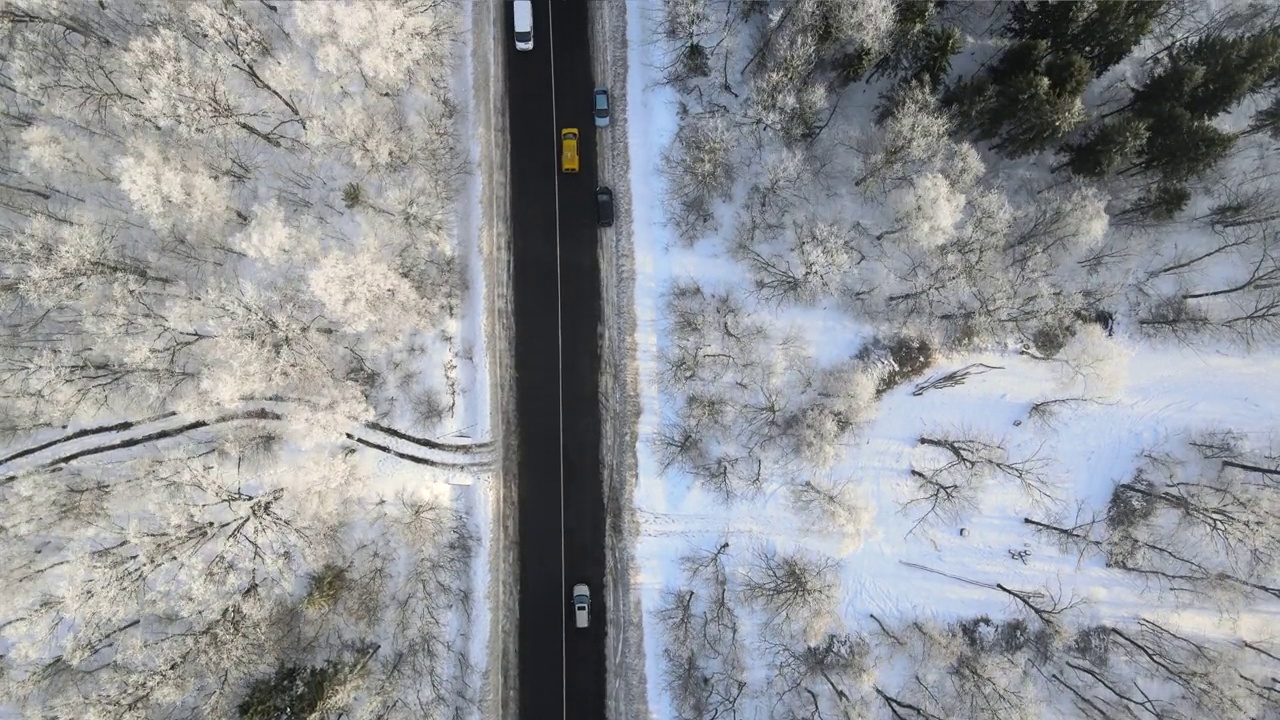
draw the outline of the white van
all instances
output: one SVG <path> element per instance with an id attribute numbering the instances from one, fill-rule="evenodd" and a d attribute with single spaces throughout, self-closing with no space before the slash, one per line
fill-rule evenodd
<path id="1" fill-rule="evenodd" d="M 514 0 L 514 16 L 515 46 L 518 51 L 529 51 L 533 49 L 533 13 L 531 0 Z"/>

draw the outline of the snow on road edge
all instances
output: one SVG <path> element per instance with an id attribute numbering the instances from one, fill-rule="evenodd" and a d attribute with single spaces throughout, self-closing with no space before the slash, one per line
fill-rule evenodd
<path id="1" fill-rule="evenodd" d="M 466 392 L 463 408 L 463 425 L 457 433 L 492 440 L 496 432 L 492 420 L 492 375 L 485 330 L 493 330 L 487 316 L 487 287 L 481 224 L 484 220 L 484 177 L 474 172 L 467 177 L 465 193 L 460 203 L 458 234 L 467 278 L 467 289 L 463 299 L 459 369 Z M 494 530 L 492 504 L 500 474 L 496 472 L 483 474 L 479 483 L 454 488 L 456 499 L 466 510 L 479 541 L 468 584 L 475 610 L 463 635 L 467 642 L 466 656 L 474 670 L 484 679 L 495 665 L 487 654 L 494 618 L 491 610 Z M 462 117 L 469 119 L 472 127 L 478 127 L 478 116 L 488 100 L 478 94 L 488 83 L 477 82 L 476 57 L 484 40 L 477 32 L 476 6 L 489 3 L 463 0 L 463 51 L 454 73 L 455 86 L 463 98 Z M 465 149 L 470 167 L 478 167 L 484 144 L 468 142 Z M 483 712 L 485 684 L 481 682 L 477 717 Z"/>
<path id="2" fill-rule="evenodd" d="M 488 367 L 490 436 L 501 449 L 502 464 L 489 479 L 483 518 L 490 534 L 486 545 L 488 573 L 487 584 L 488 609 L 487 660 L 481 688 L 481 718 L 516 718 L 518 714 L 516 687 L 516 647 L 509 639 L 517 617 L 514 536 L 516 495 L 506 486 L 515 479 L 515 437 L 504 430 L 514 426 L 512 401 L 511 331 L 509 232 L 508 224 L 507 123 L 504 105 L 505 77 L 501 70 L 502 4 L 472 1 L 468 13 L 471 21 L 472 127 L 480 187 L 479 250 L 484 268 L 484 351 Z"/>
<path id="3" fill-rule="evenodd" d="M 639 418 L 638 383 L 636 364 L 634 299 L 634 250 L 631 220 L 630 161 L 628 142 L 628 52 L 629 4 L 624 0 L 607 0 L 592 4 L 593 71 L 598 83 L 610 88 L 611 126 L 600 132 L 598 165 L 600 182 L 614 188 L 616 222 L 612 231 L 605 232 L 600 252 L 602 317 L 600 395 L 602 470 L 606 511 L 606 567 L 605 571 L 606 631 L 606 714 L 614 720 L 648 717 L 640 596 L 632 588 L 636 520 L 633 499 L 636 470 L 636 444 Z"/>

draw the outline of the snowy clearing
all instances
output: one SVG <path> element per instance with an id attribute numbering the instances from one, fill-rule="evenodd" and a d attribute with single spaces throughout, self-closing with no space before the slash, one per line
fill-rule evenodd
<path id="1" fill-rule="evenodd" d="M 1280 74 L 1280 18 L 1265 6 L 1223 3 L 922 4 L 656 0 L 628 4 L 628 122 L 639 404 L 634 586 L 642 611 L 649 718 L 1119 718 L 1280 717 L 1280 481 L 1278 326 L 1276 137 L 1272 115 Z M 1198 67 L 1257 42 L 1256 65 Z M 1177 101 L 1180 120 L 1151 120 Z M 1157 80 L 1180 91 L 1154 95 Z"/>

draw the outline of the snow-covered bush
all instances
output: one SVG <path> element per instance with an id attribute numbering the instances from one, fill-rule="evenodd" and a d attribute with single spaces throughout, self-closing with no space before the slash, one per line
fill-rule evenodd
<path id="1" fill-rule="evenodd" d="M 953 123 L 928 87 L 919 83 L 909 83 L 890 98 L 886 119 L 863 133 L 855 146 L 862 159 L 854 187 L 864 187 L 877 193 L 895 190 L 911 182 L 915 176 L 930 172 L 943 173 L 955 186 L 967 190 L 982 172 L 983 164 L 971 144 L 952 141 Z"/>
<path id="2" fill-rule="evenodd" d="M 890 203 L 896 210 L 899 223 L 889 234 L 903 233 L 906 239 L 928 249 L 936 248 L 948 242 L 959 224 L 965 204 L 965 197 L 953 188 L 948 180 L 938 173 L 927 173 L 912 180 L 909 186 L 890 195 Z"/>
<path id="3" fill-rule="evenodd" d="M 841 533 L 848 538 L 841 548 L 847 551 L 854 551 L 860 547 L 864 536 L 869 530 L 872 519 L 872 509 L 866 499 L 852 481 L 834 482 L 820 477 L 798 483 L 790 488 L 790 500 L 797 513 L 814 521 L 817 528 Z"/>
<path id="4" fill-rule="evenodd" d="M 1057 359 L 1063 363 L 1062 380 L 1064 385 L 1082 383 L 1084 393 L 1090 395 L 1108 395 L 1115 392 L 1127 379 L 1129 371 L 1129 363 L 1132 353 L 1122 339 L 1110 336 L 1105 329 L 1093 322 L 1081 326 L 1061 350 Z"/>
<path id="5" fill-rule="evenodd" d="M 734 155 L 737 139 L 725 117 L 711 113 L 687 115 L 681 123 L 673 146 L 666 151 L 663 160 L 663 172 L 667 179 L 667 201 L 671 211 L 671 221 L 686 242 L 696 239 L 695 234 L 707 227 L 713 216 L 713 202 L 727 198 L 737 175 L 737 163 Z"/>
<path id="6" fill-rule="evenodd" d="M 874 338 L 860 349 L 856 359 L 862 364 L 861 373 L 874 378 L 874 394 L 878 396 L 922 374 L 936 359 L 934 346 L 927 338 L 905 334 L 891 336 L 887 338 Z"/>

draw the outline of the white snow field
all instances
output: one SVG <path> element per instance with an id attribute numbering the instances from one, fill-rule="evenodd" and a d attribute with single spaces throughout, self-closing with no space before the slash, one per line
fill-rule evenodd
<path id="1" fill-rule="evenodd" d="M 490 379 L 494 223 L 479 169 L 491 124 L 490 53 L 472 52 L 493 33 L 472 0 L 294 3 L 14 0 L 0 9 L 5 61 L 3 145 L 0 149 L 0 671 L 0 717 L 96 718 L 480 717 L 494 701 L 489 679 L 491 566 L 499 454 Z"/>
<path id="2" fill-rule="evenodd" d="M 884 83 L 854 82 L 834 100 L 786 79 L 786 63 L 813 49 L 801 35 L 776 37 L 779 69 L 744 75 L 760 36 L 821 3 L 761 3 L 754 14 L 731 2 L 627 2 L 629 214 L 634 266 L 638 416 L 635 565 L 629 574 L 642 618 L 647 710 L 615 704 L 614 717 L 689 718 L 1277 718 L 1280 714 L 1280 371 L 1272 319 L 1237 332 L 1241 316 L 1264 317 L 1274 292 L 1216 294 L 1275 264 L 1276 218 L 1241 230 L 1197 221 L 1241 177 L 1275 198 L 1276 140 L 1250 134 L 1173 220 L 1148 224 L 1124 222 L 1115 204 L 1125 189 L 1052 175 L 1052 151 L 1009 161 L 960 139 L 926 111 L 904 127 L 874 125 L 872 112 Z M 912 247 L 967 253 L 990 234 L 1019 232 L 1037 216 L 1029 237 L 1062 240 L 1037 279 L 1004 278 L 1005 255 L 987 275 L 936 284 L 903 268 L 923 258 Z M 970 34 L 952 69 L 969 73 L 992 51 L 980 34 L 998 11 L 988 3 L 959 3 L 952 18 Z M 957 333 L 944 308 L 989 291 L 995 302 L 1026 302 L 1017 321 L 976 318 Z M 1126 78 L 1134 84 L 1159 36 L 1089 87 L 1089 113 Z M 820 106 L 821 135 L 798 145 L 780 142 L 788 112 L 807 103 Z M 851 26 L 883 41 L 885 3 L 848 3 Z M 682 41 L 705 49 L 707 73 L 677 82 Z M 1109 317 L 1061 318 L 1079 297 L 1104 297 Z M 861 188 L 852 184 L 894 153 L 911 156 L 898 178 L 884 172 Z M 1181 315 L 1159 314 L 1163 297 L 1193 296 Z M 1219 5 L 1183 3 L 1189 17 L 1202 18 Z M 1243 111 L 1216 120 L 1227 129 L 1244 128 Z"/>

